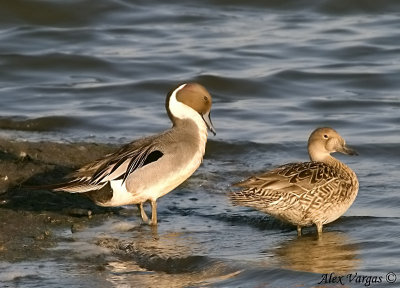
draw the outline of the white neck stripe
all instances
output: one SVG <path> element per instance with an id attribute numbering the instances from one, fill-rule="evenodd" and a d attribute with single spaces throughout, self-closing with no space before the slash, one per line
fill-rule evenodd
<path id="1" fill-rule="evenodd" d="M 173 91 L 173 92 L 170 97 L 169 102 L 169 107 L 168 107 L 171 114 L 174 118 L 185 119 L 190 119 L 194 121 L 199 128 L 200 130 L 204 130 L 207 131 L 207 127 L 203 119 L 199 113 L 189 106 L 177 100 L 176 96 L 177 92 L 184 88 L 187 84 L 183 84 Z"/>

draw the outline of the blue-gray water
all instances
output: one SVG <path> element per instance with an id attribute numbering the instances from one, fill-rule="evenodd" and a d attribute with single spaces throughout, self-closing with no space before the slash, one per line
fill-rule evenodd
<path id="1" fill-rule="evenodd" d="M 67 229 L 58 231 L 60 242 L 40 258 L 0 262 L 0 281 L 3 287 L 318 287 L 324 273 L 376 276 L 382 283 L 370 283 L 370 287 L 397 287 L 386 282 L 386 273 L 395 272 L 400 282 L 400 197 L 399 193 L 400 157 L 400 1 L 327 0 L 319 1 L 234 1 L 220 0 L 198 1 L 136 1 L 110 0 L 38 1 L 6 0 L 0 2 L 0 137 L 30 141 L 123 143 L 164 130 L 171 125 L 164 109 L 165 94 L 179 82 L 196 81 L 206 86 L 213 96 L 212 118 L 217 131 L 217 137 L 210 136 L 203 165 L 189 180 L 159 201 L 159 228 L 156 238 L 149 227 L 141 226 L 134 207 L 125 207 L 121 215 L 89 221 L 88 228 L 73 234 Z M 315 240 L 315 228 L 307 228 L 305 237 L 297 238 L 295 229 L 256 211 L 231 205 L 227 196 L 231 184 L 251 174 L 291 161 L 307 160 L 306 142 L 310 132 L 317 126 L 332 126 L 360 153 L 358 157 L 337 156 L 358 174 L 361 189 L 356 201 L 342 218 L 326 226 L 322 241 Z M 356 283 L 344 278 L 346 287 L 366 287 L 368 282 Z M 120 254 L 111 253 L 110 242 L 119 245 Z M 101 270 L 97 266 L 97 261 L 107 264 Z"/>

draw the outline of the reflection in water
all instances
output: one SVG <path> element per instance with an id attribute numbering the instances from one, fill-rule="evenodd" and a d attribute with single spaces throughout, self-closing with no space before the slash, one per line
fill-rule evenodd
<path id="1" fill-rule="evenodd" d="M 318 239 L 313 235 L 299 237 L 282 244 L 277 250 L 276 255 L 282 263 L 283 267 L 293 270 L 318 273 L 329 273 L 333 272 L 337 274 L 345 274 L 356 270 L 360 263 L 360 259 L 358 259 L 359 249 L 356 245 L 351 243 L 350 239 L 345 234 L 337 232 L 325 232 L 322 238 Z"/>
<path id="2" fill-rule="evenodd" d="M 211 265 L 205 270 L 193 272 L 173 274 L 163 272 L 149 271 L 140 267 L 132 261 L 120 261 L 116 262 L 110 262 L 107 269 L 110 272 L 106 279 L 116 287 L 173 287 L 204 286 L 231 278 L 235 277 L 240 271 L 228 272 L 222 263 Z"/>
<path id="3" fill-rule="evenodd" d="M 179 232 L 171 232 L 157 233 L 157 231 L 148 227 L 138 227 L 130 231 L 134 234 L 132 240 L 124 241 L 115 238 L 111 239 L 102 239 L 98 244 L 104 247 L 111 248 L 117 257 L 112 259 L 106 267 L 107 275 L 107 280 L 116 286 L 127 285 L 130 287 L 186 287 L 191 285 L 212 283 L 216 281 L 220 281 L 234 276 L 238 273 L 221 261 L 217 261 L 206 256 L 199 256 L 205 254 L 200 245 L 192 238 L 185 233 Z"/>

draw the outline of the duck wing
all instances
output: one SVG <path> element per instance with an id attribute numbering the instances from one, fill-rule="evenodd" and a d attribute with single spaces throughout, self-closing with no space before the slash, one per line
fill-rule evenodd
<path id="1" fill-rule="evenodd" d="M 341 186 L 351 185 L 340 173 L 339 169 L 321 162 L 303 162 L 299 163 L 291 163 L 283 165 L 267 172 L 253 176 L 234 185 L 244 189 L 232 193 L 231 198 L 234 203 L 257 208 L 262 210 L 277 209 L 281 211 L 291 208 L 296 208 L 305 211 L 311 207 L 323 205 L 323 199 L 327 198 L 327 194 L 331 195 L 333 192 L 338 191 Z"/>
<path id="2" fill-rule="evenodd" d="M 84 166 L 68 176 L 70 180 L 66 182 L 57 184 L 37 187 L 40 188 L 58 191 L 65 191 L 73 193 L 83 193 L 95 190 L 98 190 L 105 186 L 109 181 L 116 180 L 122 180 L 122 183 L 126 181 L 127 177 L 135 171 L 148 164 L 156 161 L 164 155 L 161 143 L 158 142 L 155 136 L 144 138 L 128 144 L 122 147 L 117 151 L 107 155 L 102 158 Z"/>

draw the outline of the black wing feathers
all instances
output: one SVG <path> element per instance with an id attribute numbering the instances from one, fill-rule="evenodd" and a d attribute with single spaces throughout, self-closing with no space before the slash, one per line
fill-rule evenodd
<path id="1" fill-rule="evenodd" d="M 142 167 L 148 164 L 157 161 L 160 157 L 164 156 L 162 152 L 158 150 L 152 150 L 152 146 L 144 151 L 143 151 L 138 155 L 131 160 L 123 178 L 123 182 L 125 182 L 128 176 L 135 170 L 140 167 Z"/>
<path id="2" fill-rule="evenodd" d="M 93 175 L 91 183 L 95 184 L 100 183 L 103 179 L 115 172 L 120 166 L 129 161 L 128 167 L 125 172 L 117 176 L 116 180 L 121 179 L 125 182 L 128 176 L 134 171 L 139 168 L 156 161 L 164 155 L 161 151 L 155 150 L 155 146 L 149 146 L 144 149 L 137 149 L 133 150 L 127 149 L 122 149 L 116 153 L 111 156 L 109 161 L 105 161 L 96 171 Z M 107 168 L 111 166 L 111 169 Z M 118 157 L 114 156 L 118 155 Z"/>

